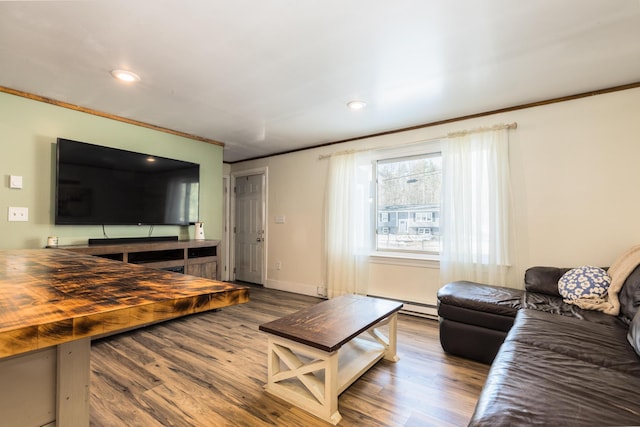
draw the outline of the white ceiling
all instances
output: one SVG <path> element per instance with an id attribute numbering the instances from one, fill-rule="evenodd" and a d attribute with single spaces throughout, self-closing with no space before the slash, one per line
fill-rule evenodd
<path id="1" fill-rule="evenodd" d="M 231 162 L 533 102 L 631 83 L 640 82 L 640 0 L 230 0 L 114 0 L 106 1 L 54 1 L 0 2 L 0 85 L 225 143 L 224 161 Z M 113 80 L 108 72 L 119 67 L 132 70 L 141 76 L 141 82 L 129 86 Z M 368 107 L 355 113 L 344 106 L 351 99 L 365 100 Z"/>

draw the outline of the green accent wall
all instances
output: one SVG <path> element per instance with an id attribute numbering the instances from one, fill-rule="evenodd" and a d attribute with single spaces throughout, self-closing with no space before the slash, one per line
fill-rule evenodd
<path id="1" fill-rule="evenodd" d="M 220 239 L 222 235 L 222 201 L 223 147 L 165 133 L 0 92 L 0 172 L 3 180 L 0 186 L 0 249 L 38 248 L 46 246 L 47 236 L 58 236 L 60 245 L 85 244 L 89 238 L 103 238 L 102 226 L 54 226 L 55 166 L 55 145 L 58 137 L 199 163 L 200 167 L 200 220 L 204 222 L 205 235 L 206 239 Z M 150 226 L 105 226 L 108 237 L 143 237 L 149 234 Z M 155 226 L 151 236 L 177 235 L 182 239 L 194 238 L 194 226 Z M 8 207 L 27 207 L 29 211 L 29 222 L 8 222 Z M 9 189 L 9 175 L 19 175 L 23 177 L 23 189 Z"/>

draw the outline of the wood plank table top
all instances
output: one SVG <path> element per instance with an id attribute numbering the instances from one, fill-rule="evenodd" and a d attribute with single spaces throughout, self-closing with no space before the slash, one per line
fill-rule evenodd
<path id="1" fill-rule="evenodd" d="M 63 250 L 44 249 L 0 250 L 0 358 L 55 345 L 82 338 L 90 337 L 194 313 L 246 302 L 249 298 L 249 289 L 246 287 L 119 262 Z"/>
<path id="2" fill-rule="evenodd" d="M 259 326 L 260 330 L 328 352 L 333 352 L 383 319 L 398 311 L 403 307 L 403 303 L 377 298 L 354 295 L 346 295 L 327 300 L 292 314 Z"/>

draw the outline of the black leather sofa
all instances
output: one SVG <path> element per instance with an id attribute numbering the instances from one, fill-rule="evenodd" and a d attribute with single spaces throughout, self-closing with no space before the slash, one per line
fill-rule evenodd
<path id="1" fill-rule="evenodd" d="M 640 266 L 629 275 L 620 293 L 621 311 L 618 317 L 583 309 L 563 302 L 557 290 L 558 279 L 569 269 L 534 267 L 525 272 L 525 290 L 497 287 L 468 282 L 454 282 L 446 285 L 438 292 L 438 311 L 440 318 L 440 338 L 444 351 L 492 365 L 469 426 L 497 426 L 542 425 L 577 426 L 640 425 L 640 358 L 626 339 L 629 325 L 640 305 Z"/>

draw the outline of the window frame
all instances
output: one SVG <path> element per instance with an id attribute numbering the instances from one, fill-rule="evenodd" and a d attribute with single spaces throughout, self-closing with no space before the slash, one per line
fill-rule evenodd
<path id="1" fill-rule="evenodd" d="M 377 219 L 379 218 L 378 201 L 379 194 L 378 181 L 378 165 L 382 163 L 414 158 L 442 157 L 442 152 L 439 141 L 430 141 L 415 146 L 408 149 L 406 147 L 390 150 L 385 150 L 372 158 L 372 192 L 371 217 L 377 220 L 371 227 L 372 235 L 372 251 L 371 256 L 376 257 L 403 258 L 414 259 L 439 260 L 440 254 L 440 248 L 436 251 L 381 248 L 378 245 L 378 236 L 383 234 L 379 230 Z M 435 216 L 434 212 L 423 212 L 427 218 L 426 223 L 434 224 L 435 220 Z M 432 227 L 418 227 L 429 229 L 430 240 L 437 236 L 432 233 Z M 442 196 L 440 202 L 439 209 L 441 209 Z M 415 212 L 412 219 L 416 222 L 415 217 Z M 386 212 L 389 217 L 391 217 L 390 213 Z M 431 221 L 427 220 L 431 217 Z"/>

